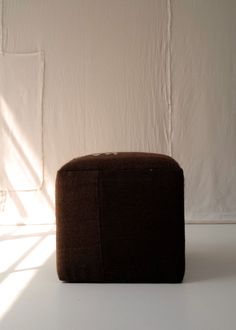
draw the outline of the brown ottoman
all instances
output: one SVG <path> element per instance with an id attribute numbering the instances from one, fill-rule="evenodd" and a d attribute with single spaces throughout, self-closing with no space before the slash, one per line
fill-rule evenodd
<path id="1" fill-rule="evenodd" d="M 59 279 L 68 282 L 166 282 L 173 283 L 182 281 L 185 269 L 184 205 L 184 179 L 182 170 L 176 161 L 165 155 L 150 153 L 107 153 L 90 155 L 74 159 L 62 167 L 57 173 L 56 186 L 57 259 L 57 268 Z"/>

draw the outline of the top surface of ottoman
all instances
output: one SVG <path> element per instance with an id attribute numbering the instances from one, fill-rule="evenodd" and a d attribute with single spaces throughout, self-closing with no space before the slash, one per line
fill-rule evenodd
<path id="1" fill-rule="evenodd" d="M 172 158 L 166 155 L 154 153 L 136 152 L 116 152 L 112 153 L 105 153 L 93 154 L 80 157 L 74 159 L 63 166 L 59 171 L 66 171 L 89 170 L 112 170 L 135 169 L 161 169 L 161 168 L 173 170 L 179 170 L 180 167 L 176 161 Z"/>

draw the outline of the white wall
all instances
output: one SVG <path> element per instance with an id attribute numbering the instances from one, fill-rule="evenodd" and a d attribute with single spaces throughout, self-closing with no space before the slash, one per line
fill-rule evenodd
<path id="1" fill-rule="evenodd" d="M 199 221 L 236 221 L 236 83 L 236 0 L 198 0 L 194 1 L 184 0 L 173 1 L 172 32 L 172 94 L 173 116 L 173 155 L 181 162 L 186 174 L 186 204 L 187 216 L 190 220 Z"/>
<path id="2" fill-rule="evenodd" d="M 54 182 L 57 169 L 71 158 L 93 152 L 114 151 L 147 151 L 171 154 L 184 169 L 186 180 L 186 220 L 191 221 L 236 221 L 236 177 L 235 173 L 236 155 L 236 98 L 235 94 L 236 78 L 236 2 L 232 0 L 195 0 L 53 0 L 3 0 L 2 54 L 0 61 L 12 54 L 28 53 L 30 59 L 38 56 L 44 60 L 43 76 L 40 72 L 40 64 L 35 63 L 34 69 L 14 70 L 14 65 L 19 69 L 18 59 L 20 55 L 15 55 L 15 64 L 7 69 L 3 66 L 5 81 L 15 72 L 27 77 L 32 76 L 32 70 L 40 79 L 32 79 L 28 90 L 37 89 L 39 98 L 32 109 L 29 95 L 22 98 L 14 82 L 11 96 L 19 99 L 18 106 L 9 105 L 8 110 L 19 127 L 21 122 L 16 120 L 19 111 L 27 118 L 28 108 L 33 112 L 41 105 L 41 120 L 36 120 L 32 129 L 32 118 L 28 123 L 29 128 L 28 141 L 41 141 L 42 149 L 32 148 L 41 168 L 28 171 L 38 178 L 42 174 L 42 186 L 27 186 L 27 170 L 25 176 L 25 186 L 1 187 L 0 197 L 1 223 L 20 222 L 49 222 L 54 220 Z M 5 142 L 3 133 L 0 140 L 3 146 Z M 23 137 L 25 129 L 18 127 Z M 5 92 L 1 91 L 1 97 L 5 100 Z M 22 138 L 21 144 L 23 151 L 25 143 Z M 19 156 L 18 148 L 13 156 Z M 34 135 L 35 130 L 42 133 Z"/>

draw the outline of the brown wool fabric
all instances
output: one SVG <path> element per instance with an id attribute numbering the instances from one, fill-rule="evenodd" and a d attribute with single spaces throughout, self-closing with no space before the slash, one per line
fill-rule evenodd
<path id="1" fill-rule="evenodd" d="M 56 181 L 56 213 L 57 235 L 57 271 L 60 280 L 68 282 L 134 282 L 159 283 L 164 282 L 173 283 L 182 282 L 185 269 L 184 201 L 184 180 L 183 171 L 175 160 L 168 156 L 159 154 L 130 152 L 128 153 L 113 153 L 90 155 L 74 159 L 65 165 L 58 171 Z"/>

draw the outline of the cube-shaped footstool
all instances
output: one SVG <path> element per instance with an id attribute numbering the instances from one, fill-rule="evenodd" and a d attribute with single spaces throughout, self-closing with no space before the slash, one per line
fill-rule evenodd
<path id="1" fill-rule="evenodd" d="M 183 171 L 175 160 L 168 156 L 154 153 L 120 152 L 122 153 L 106 153 L 89 155 L 74 159 L 62 167 L 57 173 L 56 186 L 56 202 L 57 246 L 56 250 L 57 260 L 57 271 L 60 280 L 70 282 L 147 282 L 155 283 L 159 282 L 177 283 L 183 280 L 185 268 L 184 202 L 184 180 Z"/>

